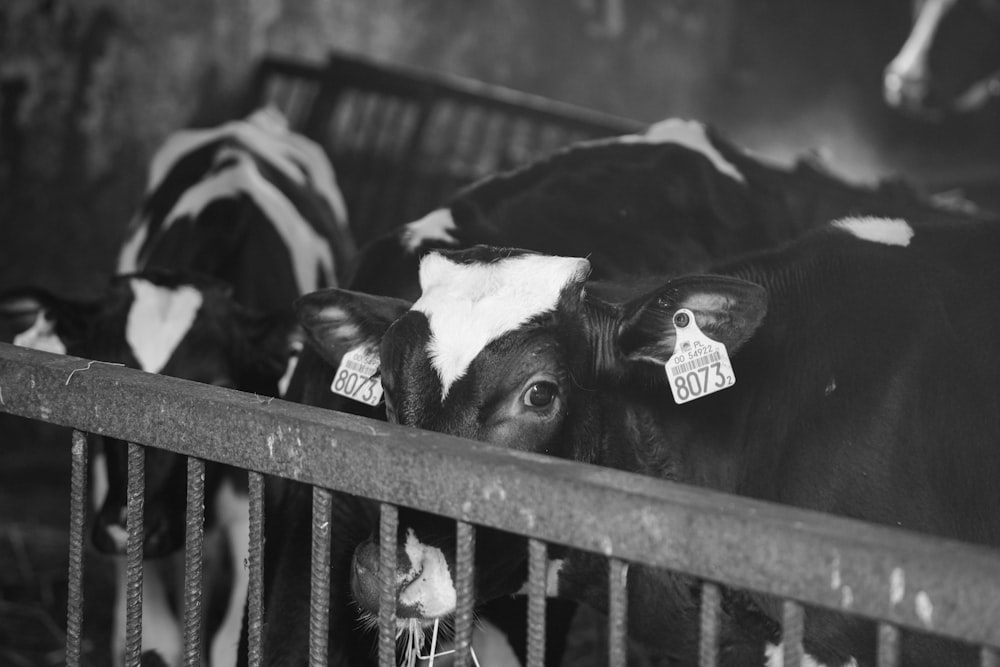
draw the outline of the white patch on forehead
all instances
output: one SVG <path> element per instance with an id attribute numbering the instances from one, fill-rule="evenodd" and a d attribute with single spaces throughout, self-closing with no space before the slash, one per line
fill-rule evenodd
<path id="1" fill-rule="evenodd" d="M 710 160 L 716 169 L 741 183 L 745 183 L 745 179 L 741 172 L 728 160 L 722 155 L 709 139 L 706 127 L 701 123 L 696 121 L 674 118 L 670 118 L 659 122 L 653 125 L 642 135 L 628 135 L 620 137 L 618 141 L 625 143 L 668 143 L 680 145 L 700 153 Z"/>
<path id="2" fill-rule="evenodd" d="M 831 223 L 834 227 L 845 230 L 860 239 L 887 245 L 907 247 L 914 236 L 914 230 L 906 221 L 899 219 L 869 217 L 842 218 Z"/>
<path id="3" fill-rule="evenodd" d="M 411 581 L 399 594 L 398 601 L 401 605 L 417 608 L 424 618 L 434 618 L 441 617 L 455 610 L 457 599 L 457 594 L 444 553 L 440 549 L 427 546 L 420 542 L 412 529 L 409 529 L 404 547 L 413 569 L 408 573 L 397 573 L 398 582 Z"/>
<path id="4" fill-rule="evenodd" d="M 430 254 L 422 260 L 420 268 L 421 295 L 411 310 L 425 314 L 428 320 L 431 334 L 427 349 L 432 363 L 442 382 L 442 400 L 446 397 L 452 384 L 466 372 L 470 364 L 490 342 L 516 329 L 533 317 L 553 310 L 557 305 L 560 294 L 566 286 L 585 279 L 591 269 L 587 259 L 536 255 L 524 255 L 505 258 L 494 262 L 463 264 L 453 262 L 439 254 Z"/>
<path id="5" fill-rule="evenodd" d="M 32 326 L 19 334 L 13 339 L 12 344 L 28 348 L 60 354 L 66 354 L 67 350 L 64 343 L 55 332 L 55 322 L 49 319 L 45 310 L 39 310 Z"/>
<path id="6" fill-rule="evenodd" d="M 451 232 L 457 228 L 450 210 L 444 208 L 433 211 L 416 221 L 409 223 L 403 227 L 401 238 L 402 245 L 408 253 L 413 253 L 426 243 L 436 241 L 455 246 L 457 243 Z"/>
<path id="7" fill-rule="evenodd" d="M 162 231 L 166 231 L 176 220 L 185 216 L 197 217 L 205 206 L 216 200 L 242 194 L 250 198 L 261 209 L 284 242 L 290 254 L 297 284 L 301 294 L 305 294 L 320 288 L 319 276 L 321 271 L 328 276 L 333 276 L 333 258 L 331 249 L 327 243 L 302 216 L 298 210 L 273 183 L 264 178 L 250 156 L 242 152 L 231 152 L 236 161 L 232 166 L 214 173 L 185 191 L 163 222 Z"/>
<path id="8" fill-rule="evenodd" d="M 768 643 L 765 648 L 765 654 L 767 661 L 767 667 L 784 667 L 783 644 L 776 645 Z M 820 663 L 813 657 L 807 653 L 803 652 L 803 657 L 801 663 L 801 667 L 827 667 L 826 663 Z M 837 664 L 837 667 L 859 667 L 856 659 L 852 657 L 846 662 L 841 664 Z"/>
<path id="9" fill-rule="evenodd" d="M 128 314 L 126 329 L 126 340 L 143 371 L 158 373 L 164 368 L 193 323 L 202 304 L 203 298 L 201 293 L 190 285 L 168 288 L 155 285 L 143 279 L 134 278 L 129 281 L 135 298 Z"/>

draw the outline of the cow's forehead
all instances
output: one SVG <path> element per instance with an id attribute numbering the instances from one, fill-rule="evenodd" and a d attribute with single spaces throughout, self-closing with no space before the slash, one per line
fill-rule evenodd
<path id="1" fill-rule="evenodd" d="M 134 298 L 128 314 L 125 334 L 126 340 L 142 370 L 154 373 L 161 372 L 192 326 L 203 303 L 203 294 L 190 284 L 171 287 L 160 286 L 141 278 L 133 278 L 129 281 Z"/>
<path id="2" fill-rule="evenodd" d="M 410 310 L 425 314 L 431 334 L 426 348 L 432 365 L 438 374 L 442 385 L 442 400 L 446 397 L 451 385 L 465 373 L 472 362 L 489 343 L 507 333 L 515 330 L 534 317 L 554 310 L 564 289 L 584 281 L 589 273 L 590 265 L 586 259 L 537 255 L 522 255 L 507 257 L 495 261 L 457 262 L 438 254 L 430 254 L 421 261 L 420 272 L 422 295 Z"/>

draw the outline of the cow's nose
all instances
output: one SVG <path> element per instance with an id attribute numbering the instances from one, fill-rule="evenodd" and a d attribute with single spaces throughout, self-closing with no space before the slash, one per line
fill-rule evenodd
<path id="1" fill-rule="evenodd" d="M 356 601 L 363 610 L 378 615 L 382 583 L 380 575 L 380 560 L 378 547 L 374 542 L 368 541 L 357 548 L 354 553 L 351 574 L 351 583 L 352 593 Z"/>

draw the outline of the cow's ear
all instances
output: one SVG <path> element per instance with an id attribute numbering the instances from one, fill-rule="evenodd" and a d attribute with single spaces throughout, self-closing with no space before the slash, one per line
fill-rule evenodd
<path id="1" fill-rule="evenodd" d="M 317 291 L 299 298 L 295 303 L 298 318 L 308 337 L 322 356 L 330 363 L 336 366 L 345 352 L 358 347 L 377 350 L 385 331 L 397 319 L 410 309 L 411 304 L 403 300 L 332 288 Z"/>
<path id="2" fill-rule="evenodd" d="M 701 331 L 711 339 L 723 343 L 731 355 L 749 340 L 764 318 L 767 308 L 767 294 L 764 288 L 754 283 L 729 277 L 702 275 L 675 279 L 655 291 L 625 305 L 623 318 L 618 330 L 618 348 L 626 360 L 665 364 L 673 354 L 676 338 L 673 316 L 680 309 L 689 309 Z"/>

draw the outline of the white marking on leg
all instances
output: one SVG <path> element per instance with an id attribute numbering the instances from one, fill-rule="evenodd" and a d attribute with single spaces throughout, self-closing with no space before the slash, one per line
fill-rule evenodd
<path id="1" fill-rule="evenodd" d="M 587 259 L 533 255 L 514 256 L 488 263 L 459 264 L 439 254 L 433 253 L 421 260 L 420 282 L 423 293 L 411 309 L 425 314 L 429 323 L 431 334 L 427 349 L 432 363 L 442 382 L 442 400 L 446 397 L 452 384 L 466 372 L 469 366 L 487 344 L 522 325 L 533 317 L 554 310 L 563 289 L 585 280 L 591 268 Z"/>
<path id="2" fill-rule="evenodd" d="M 457 594 L 444 553 L 440 549 L 422 544 L 411 529 L 408 533 L 404 548 L 410 560 L 412 568 L 409 573 L 396 573 L 401 582 L 416 576 L 399 594 L 398 600 L 400 604 L 415 607 L 424 618 L 436 618 L 454 612 L 457 601 Z"/>
<path id="3" fill-rule="evenodd" d="M 249 574 L 246 563 L 249 556 L 249 500 L 247 496 L 236 492 L 231 481 L 227 479 L 223 481 L 216 499 L 217 514 L 228 538 L 232 561 L 233 583 L 223 621 L 211 641 L 210 654 L 212 667 L 235 667 L 236 663 L 244 610 L 248 594 Z"/>
<path id="4" fill-rule="evenodd" d="M 890 105 L 897 106 L 902 103 L 903 82 L 907 80 L 924 80 L 928 75 L 928 57 L 933 39 L 943 17 L 955 5 L 956 0 L 928 0 L 923 5 L 911 31 L 900 51 L 887 67 L 884 84 L 887 100 Z"/>
<path id="5" fill-rule="evenodd" d="M 403 226 L 401 233 L 401 243 L 408 253 L 413 253 L 428 242 L 436 241 L 451 245 L 457 245 L 457 241 L 452 234 L 457 228 L 450 210 L 442 208 L 432 211 L 422 218 Z"/>
<path id="6" fill-rule="evenodd" d="M 908 246 L 914 236 L 914 230 L 905 220 L 897 219 L 870 217 L 853 217 L 835 220 L 830 224 L 834 227 L 845 230 L 860 239 L 881 244 L 904 247 Z"/>
<path id="7" fill-rule="evenodd" d="M 47 311 L 41 309 L 37 314 L 34 322 L 31 327 L 14 337 L 13 344 L 27 348 L 61 354 L 66 354 L 66 346 L 56 332 L 54 320 L 49 319 Z"/>
<path id="8" fill-rule="evenodd" d="M 165 578 L 167 569 L 165 560 L 143 560 L 142 613 L 141 644 L 143 652 L 155 650 L 168 665 L 180 665 L 183 646 L 182 631 L 179 623 L 170 607 Z M 127 571 L 124 557 L 114 557 L 114 580 L 115 592 L 112 614 L 111 655 L 113 667 L 122 667 L 124 663 L 127 609 L 126 591 Z M 166 560 L 184 558 L 180 555 L 168 556 Z"/>
<path id="9" fill-rule="evenodd" d="M 192 286 L 184 285 L 174 288 L 159 287 L 144 279 L 134 278 L 129 281 L 135 297 L 127 318 L 126 340 L 143 371 L 158 373 L 163 369 L 192 325 L 203 302 L 202 294 Z"/>

